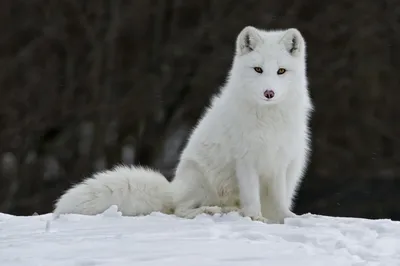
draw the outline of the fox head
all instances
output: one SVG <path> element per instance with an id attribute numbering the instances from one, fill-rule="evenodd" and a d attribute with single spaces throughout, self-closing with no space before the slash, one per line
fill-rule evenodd
<path id="1" fill-rule="evenodd" d="M 230 78 L 237 93 L 254 103 L 262 105 L 276 104 L 286 99 L 291 95 L 292 99 L 304 93 L 297 91 L 306 88 L 305 42 L 301 34 L 298 30 L 293 28 L 285 30 L 275 31 L 266 31 L 257 29 L 251 26 L 246 26 L 239 34 L 236 41 L 236 52 Z"/>

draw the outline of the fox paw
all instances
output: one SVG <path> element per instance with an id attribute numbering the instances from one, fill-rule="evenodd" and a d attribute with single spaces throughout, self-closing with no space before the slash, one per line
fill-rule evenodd
<path id="1" fill-rule="evenodd" d="M 236 207 L 231 207 L 227 206 L 229 207 L 222 207 L 222 213 L 225 214 L 232 212 L 240 212 L 240 208 Z"/>
<path id="2" fill-rule="evenodd" d="M 265 223 L 269 223 L 269 220 L 261 215 L 262 214 L 256 215 L 247 215 L 245 211 L 241 209 L 237 212 L 243 217 L 248 217 L 253 221 L 257 221 Z"/>
<path id="3" fill-rule="evenodd" d="M 222 211 L 221 207 L 215 206 L 204 206 L 197 208 L 193 209 L 189 209 L 184 211 L 180 211 L 175 215 L 185 218 L 192 219 L 201 214 L 216 215 L 214 214 L 222 213 Z"/>
<path id="4" fill-rule="evenodd" d="M 285 211 L 283 212 L 279 215 L 273 219 L 270 221 L 274 223 L 284 224 L 286 218 L 295 218 L 299 216 L 297 215 L 291 211 Z"/>
<path id="5" fill-rule="evenodd" d="M 207 214 L 212 215 L 220 213 L 222 213 L 222 208 L 217 206 L 202 206 L 204 207 L 200 207 L 201 212 Z"/>
<path id="6" fill-rule="evenodd" d="M 264 223 L 270 223 L 270 221 L 266 218 L 262 216 L 249 216 L 249 218 L 253 221 L 258 221 Z"/>

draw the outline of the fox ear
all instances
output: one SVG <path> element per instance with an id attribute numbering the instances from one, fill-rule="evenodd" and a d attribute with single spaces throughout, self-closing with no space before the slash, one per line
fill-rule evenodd
<path id="1" fill-rule="evenodd" d="M 298 56 L 298 55 L 303 53 L 305 49 L 305 42 L 299 30 L 295 29 L 296 28 L 291 28 L 286 31 L 280 42 L 283 44 L 288 53 L 292 55 L 293 56 Z"/>
<path id="2" fill-rule="evenodd" d="M 237 38 L 236 45 L 236 51 L 238 55 L 243 55 L 248 53 L 254 50 L 262 41 L 262 39 L 258 32 L 258 30 L 254 27 L 250 26 L 246 26 L 239 34 Z"/>

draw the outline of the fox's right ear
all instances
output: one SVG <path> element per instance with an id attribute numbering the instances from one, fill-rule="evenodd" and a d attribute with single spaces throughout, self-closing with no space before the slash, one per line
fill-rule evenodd
<path id="1" fill-rule="evenodd" d="M 236 53 L 239 55 L 243 55 L 248 53 L 254 50 L 258 44 L 259 45 L 262 41 L 262 39 L 258 32 L 258 30 L 254 27 L 250 26 L 246 26 L 239 34 L 237 38 L 236 45 Z"/>

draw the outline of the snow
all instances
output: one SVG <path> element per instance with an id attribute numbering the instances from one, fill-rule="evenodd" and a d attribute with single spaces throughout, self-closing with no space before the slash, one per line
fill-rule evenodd
<path id="1" fill-rule="evenodd" d="M 400 266 L 400 222 L 388 220 L 372 220 L 352 218 L 339 218 L 307 214 L 296 218 L 287 219 L 284 224 L 266 224 L 241 217 L 235 213 L 211 216 L 201 215 L 192 220 L 184 219 L 158 213 L 140 217 L 123 217 L 113 205 L 109 210 L 98 216 L 63 215 L 53 220 L 52 214 L 25 217 L 0 214 L 0 266 L 31 265 L 50 266 L 93 266 L 97 265 L 174 266 L 184 265 L 189 266 L 244 266 L 263 265 L 284 266 L 293 265 L 322 266 L 340 266 L 344 265 L 361 266 Z"/>

